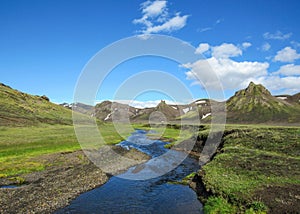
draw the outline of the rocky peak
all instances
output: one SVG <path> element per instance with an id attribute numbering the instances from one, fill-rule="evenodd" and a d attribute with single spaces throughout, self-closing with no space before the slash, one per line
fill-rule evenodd
<path id="1" fill-rule="evenodd" d="M 160 100 L 162 101 L 156 106 L 158 107 L 162 107 L 167 105 L 165 101 L 164 100 Z"/>
<path id="2" fill-rule="evenodd" d="M 242 90 L 241 90 L 237 92 L 236 93 L 237 96 L 241 95 L 244 96 L 252 96 L 263 95 L 272 96 L 270 92 L 262 85 L 260 84 L 256 84 L 252 82 L 250 82 L 250 83 L 246 89 Z"/>

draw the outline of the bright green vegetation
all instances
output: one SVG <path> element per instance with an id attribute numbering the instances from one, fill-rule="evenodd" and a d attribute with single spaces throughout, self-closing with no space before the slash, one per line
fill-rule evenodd
<path id="1" fill-rule="evenodd" d="M 76 137 L 73 126 L 61 125 L 43 125 L 45 126 L 25 127 L 0 127 L 0 177 L 4 177 L 18 174 L 27 173 L 33 171 L 43 170 L 48 164 L 41 160 L 34 157 L 61 152 L 70 152 L 82 149 L 81 148 Z M 123 140 L 125 140 L 115 130 L 112 123 L 100 124 L 99 128 L 104 139 L 109 144 L 115 144 Z"/>
<path id="2" fill-rule="evenodd" d="M 183 180 L 177 181 L 172 181 L 168 183 L 174 184 L 189 185 L 190 182 L 197 173 L 195 172 L 193 172 L 191 173 L 182 179 Z"/>
<path id="3" fill-rule="evenodd" d="M 34 96 L 27 94 L 14 90 L 7 86 L 0 84 L 0 125 L 4 125 L 23 126 L 29 124 L 47 123 L 58 124 L 72 124 L 71 115 L 71 111 L 67 109 L 49 102 L 47 97 Z"/>
<path id="4" fill-rule="evenodd" d="M 165 125 L 156 125 L 158 126 L 152 125 L 154 126 L 139 124 L 134 124 L 133 127 L 137 129 L 141 129 L 151 131 L 149 130 L 153 131 L 148 134 L 148 137 L 154 139 L 159 139 L 163 141 L 172 142 L 164 147 L 169 148 L 170 148 L 174 145 L 179 143 L 186 139 L 190 138 L 193 134 L 194 133 L 190 130 L 186 128 L 181 128 L 181 126 L 179 125 L 169 125 L 171 124 Z"/>
<path id="5" fill-rule="evenodd" d="M 237 208 L 229 203 L 224 199 L 220 197 L 209 197 L 207 201 L 204 208 L 204 212 L 208 214 L 220 214 L 218 213 L 227 214 L 235 213 L 237 212 Z"/>
<path id="6" fill-rule="evenodd" d="M 35 96 L 20 92 L 0 83 L 0 126 L 22 126 L 46 124 L 55 124 L 72 125 L 72 111 L 68 109 L 50 102 L 46 96 Z M 76 113 L 80 119 L 84 121 L 89 116 L 78 113 Z"/>
<path id="7" fill-rule="evenodd" d="M 41 155 L 58 152 L 74 151 L 80 149 L 80 146 L 77 142 L 73 127 L 69 126 L 55 125 L 56 126 L 33 127 L 1 127 L 0 130 L 0 177 L 30 172 L 31 171 L 42 170 L 46 167 L 41 161 L 33 161 L 32 158 Z"/>
<path id="8" fill-rule="evenodd" d="M 267 208 L 263 203 L 259 202 L 254 202 L 248 206 L 250 207 L 241 211 L 244 208 L 239 207 L 236 205 L 230 203 L 225 199 L 221 197 L 209 197 L 204 207 L 204 213 L 209 214 L 231 214 L 240 213 L 242 212 L 246 214 L 266 214 L 267 210 Z"/>
<path id="9" fill-rule="evenodd" d="M 205 205 L 205 210 L 209 213 L 236 213 L 236 208 L 239 212 L 254 213 L 261 213 L 266 212 L 267 206 L 278 207 L 279 210 L 283 207 L 292 206 L 283 203 L 297 203 L 295 188 L 300 188 L 300 129 L 289 127 L 272 127 L 262 126 L 255 128 L 255 126 L 228 126 L 223 137 L 224 145 L 220 152 L 215 156 L 213 160 L 204 166 L 200 174 L 207 190 L 211 192 L 215 197 L 209 198 Z M 277 202 L 283 199 L 287 202 Z"/>
<path id="10" fill-rule="evenodd" d="M 19 174 L 28 173 L 34 171 L 44 170 L 49 164 L 44 161 L 42 157 L 44 155 L 56 153 L 77 151 L 81 149 L 80 145 L 77 140 L 73 126 L 63 125 L 41 125 L 43 126 L 23 127 L 0 127 L 0 177 L 5 177 Z M 122 133 L 122 137 L 116 130 L 113 123 L 100 123 L 98 126 L 101 134 L 106 144 L 110 144 L 111 145 L 116 144 L 125 139 L 134 129 L 132 128 L 146 129 L 150 129 L 141 124 L 136 124 L 132 127 L 126 127 L 129 129 L 124 129 L 126 133 Z M 165 138 L 171 137 L 174 138 L 179 135 L 179 130 L 168 128 L 161 134 Z M 90 127 L 86 127 L 87 130 Z M 91 137 L 87 135 L 86 137 Z"/>

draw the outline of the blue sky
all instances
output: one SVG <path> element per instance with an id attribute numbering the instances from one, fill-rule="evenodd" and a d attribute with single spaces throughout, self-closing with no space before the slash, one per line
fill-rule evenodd
<path id="1" fill-rule="evenodd" d="M 299 12 L 300 4 L 298 0 L 272 1 L 254 0 L 250 1 L 236 0 L 223 1 L 203 0 L 195 0 L 181 1 L 177 0 L 159 1 L 149 1 L 127 0 L 122 1 L 96 0 L 85 1 L 81 0 L 28 0 L 24 1 L 2 0 L 0 4 L 0 81 L 14 88 L 31 94 L 46 95 L 54 102 L 72 102 L 74 88 L 81 72 L 85 65 L 98 51 L 114 42 L 127 37 L 149 33 L 173 36 L 189 43 L 197 49 L 196 53 L 204 55 L 214 71 L 219 77 L 224 89 L 226 98 L 232 95 L 235 91 L 245 87 L 251 81 L 264 84 L 273 94 L 291 93 L 300 92 L 300 30 L 299 25 L 300 17 Z M 206 96 L 199 86 L 195 75 L 199 74 L 204 82 L 210 77 L 200 75 L 204 68 L 201 60 L 179 66 L 170 61 L 145 57 L 122 64 L 112 71 L 110 75 L 100 88 L 97 100 L 113 99 L 113 93 L 124 80 L 141 71 L 148 70 L 161 70 L 169 73 L 180 79 L 190 90 L 194 97 Z M 153 101 L 155 97 L 150 94 L 138 97 L 140 101 Z M 164 99 L 164 95 L 155 98 Z"/>

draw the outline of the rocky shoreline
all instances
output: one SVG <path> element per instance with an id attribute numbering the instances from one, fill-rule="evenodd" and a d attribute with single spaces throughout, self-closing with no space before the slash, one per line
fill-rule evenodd
<path id="1" fill-rule="evenodd" d="M 12 178 L 4 178 L 0 179 L 0 186 L 13 185 L 20 185 L 15 188 L 0 188 L 0 213 L 52 213 L 55 211 L 68 205 L 71 201 L 82 193 L 95 188 L 105 183 L 111 175 L 105 173 L 91 162 L 89 160 L 82 151 L 77 151 L 75 152 L 46 155 L 34 158 L 49 164 L 49 165 L 45 170 L 31 173 Z M 150 158 L 146 155 L 136 150 L 132 149 L 128 151 L 119 147 L 112 147 L 116 152 L 132 160 L 129 166 L 127 163 L 118 163 L 117 171 L 121 172 L 129 168 L 130 166 L 145 162 Z"/>

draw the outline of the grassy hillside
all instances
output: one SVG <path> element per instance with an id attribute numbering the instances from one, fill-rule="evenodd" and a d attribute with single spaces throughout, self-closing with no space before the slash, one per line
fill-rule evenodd
<path id="1" fill-rule="evenodd" d="M 209 213 L 221 213 L 227 211 L 226 213 L 235 213 L 248 210 L 248 213 L 264 213 L 266 210 L 269 213 L 295 213 L 300 210 L 300 200 L 299 196 L 300 180 L 300 129 L 296 127 L 280 127 L 258 126 L 227 126 L 223 140 L 223 145 L 212 161 L 206 164 L 198 174 L 205 186 L 206 190 L 214 195 L 206 201 L 205 210 Z"/>
<path id="2" fill-rule="evenodd" d="M 50 124 L 72 124 L 72 111 L 63 107 L 50 102 L 46 96 L 35 96 L 20 92 L 9 87 L 3 84 L 0 84 L 0 126 L 13 126 L 36 125 L 41 123 Z"/>
<path id="3" fill-rule="evenodd" d="M 236 94 L 227 101 L 227 121 L 231 123 L 264 123 L 268 122 L 293 123 L 300 122 L 300 105 L 294 105 L 290 103 L 280 99 L 272 96 L 270 92 L 264 87 L 261 85 L 257 85 L 251 82 L 249 86 L 246 89 L 236 92 Z"/>

